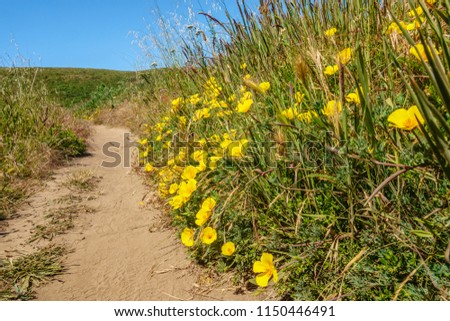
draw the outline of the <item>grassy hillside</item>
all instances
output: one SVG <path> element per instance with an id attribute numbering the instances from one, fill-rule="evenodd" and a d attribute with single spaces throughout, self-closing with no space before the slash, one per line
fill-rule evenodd
<path id="1" fill-rule="evenodd" d="M 73 68 L 38 68 L 36 74 L 36 80 L 45 84 L 49 95 L 57 101 L 61 106 L 70 108 L 75 107 L 79 107 L 87 103 L 97 95 L 110 95 L 121 92 L 131 83 L 137 79 L 137 74 L 133 72 L 119 71 L 99 69 Z M 8 72 L 6 68 L 0 68 L 0 76 Z"/>

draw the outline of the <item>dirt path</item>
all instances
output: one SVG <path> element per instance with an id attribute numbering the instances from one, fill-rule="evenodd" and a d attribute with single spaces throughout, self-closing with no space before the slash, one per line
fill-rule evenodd
<path id="1" fill-rule="evenodd" d="M 87 197 L 75 198 L 80 203 L 94 212 L 87 210 L 74 220 L 74 227 L 63 234 L 55 237 L 54 241 L 64 244 L 72 251 L 64 261 L 68 271 L 52 282 L 37 289 L 37 300 L 253 300 L 257 298 L 250 294 L 233 294 L 241 291 L 230 286 L 231 282 L 226 279 L 208 285 L 209 277 L 187 259 L 186 251 L 177 238 L 173 230 L 161 228 L 161 212 L 150 204 L 152 197 L 138 175 L 120 165 L 113 168 L 107 168 L 100 166 L 103 160 L 112 161 L 102 151 L 102 146 L 112 141 L 121 143 L 121 147 L 117 149 L 123 156 L 123 144 L 125 129 L 109 128 L 102 126 L 94 126 L 90 146 L 90 156 L 76 159 L 71 166 L 62 168 L 56 171 L 53 180 L 48 182 L 44 189 L 30 199 L 24 211 L 26 220 L 11 221 L 13 231 L 0 246 L 0 252 L 19 246 L 23 252 L 31 251 L 33 246 L 24 241 L 35 220 L 42 220 L 42 212 L 58 200 L 75 195 L 63 185 L 69 175 L 80 171 L 89 172 L 97 179 L 96 187 Z M 149 205 L 142 206 L 143 201 Z"/>

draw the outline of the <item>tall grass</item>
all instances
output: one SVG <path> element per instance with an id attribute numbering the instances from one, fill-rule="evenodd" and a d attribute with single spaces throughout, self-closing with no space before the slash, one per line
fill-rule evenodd
<path id="1" fill-rule="evenodd" d="M 3 70 L 0 79 L 0 188 L 0 216 L 4 217 L 13 210 L 19 198 L 24 197 L 28 183 L 23 178 L 41 178 L 56 160 L 66 156 L 76 156 L 85 152 L 85 143 L 79 136 L 85 132 L 83 128 L 71 118 L 69 112 L 65 111 L 49 98 L 48 92 L 43 84 L 36 80 L 38 69 L 25 67 L 14 67 Z"/>
<path id="2" fill-rule="evenodd" d="M 185 66 L 163 70 L 155 82 L 172 100 L 159 101 L 159 117 L 152 116 L 144 127 L 147 139 L 143 139 L 141 157 L 146 170 L 158 183 L 160 195 L 166 200 L 175 224 L 179 226 L 183 243 L 191 248 L 192 256 L 201 262 L 213 265 L 222 271 L 232 269 L 238 272 L 242 280 L 253 282 L 257 269 L 251 269 L 263 252 L 272 253 L 279 278 L 276 287 L 281 298 L 311 300 L 319 299 L 370 300 L 449 300 L 450 294 L 448 179 L 448 77 L 447 20 L 449 6 L 447 1 L 432 2 L 414 1 L 408 2 L 384 1 L 382 6 L 364 0 L 315 2 L 302 1 L 262 1 L 257 14 L 240 2 L 240 18 L 228 16 L 228 21 L 219 21 L 210 15 L 211 25 L 227 33 L 227 38 L 216 40 L 209 52 L 202 43 L 185 41 L 179 49 L 184 55 Z M 421 114 L 412 114 L 408 129 L 395 122 L 394 112 L 417 104 Z M 420 42 L 427 45 L 422 60 L 411 53 L 411 46 Z M 221 245 L 228 241 L 235 243 L 236 251 L 231 257 L 221 254 Z M 214 228 L 218 236 L 212 244 L 205 242 L 206 226 Z M 201 205 L 208 197 L 217 202 L 209 212 Z M 417 18 L 419 6 L 424 12 Z"/>

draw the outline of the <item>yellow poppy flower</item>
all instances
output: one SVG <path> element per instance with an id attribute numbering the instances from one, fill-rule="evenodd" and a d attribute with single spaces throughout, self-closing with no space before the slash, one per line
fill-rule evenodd
<path id="1" fill-rule="evenodd" d="M 214 198 L 210 197 L 209 197 L 203 201 L 202 204 L 201 208 L 206 210 L 211 211 L 213 210 L 216 204 L 216 200 Z"/>
<path id="2" fill-rule="evenodd" d="M 197 150 L 191 154 L 191 158 L 196 161 L 198 162 L 202 162 L 207 156 L 206 152 L 202 150 Z"/>
<path id="3" fill-rule="evenodd" d="M 330 75 L 328 76 L 334 75 L 337 71 L 338 73 L 339 69 L 338 65 L 334 65 L 332 66 L 328 66 L 325 68 L 324 73 L 326 75 Z"/>
<path id="4" fill-rule="evenodd" d="M 188 180 L 191 179 L 195 179 L 196 175 L 197 175 L 198 171 L 194 166 L 190 165 L 183 170 L 182 176 L 181 174 L 182 179 Z"/>
<path id="5" fill-rule="evenodd" d="M 236 111 L 240 113 L 244 113 L 248 112 L 253 103 L 253 100 L 251 99 L 244 99 L 246 100 L 241 100 L 238 104 L 236 108 Z"/>
<path id="6" fill-rule="evenodd" d="M 181 208 L 184 203 L 184 198 L 180 195 L 175 195 L 169 202 L 169 203 L 172 207 L 175 210 Z"/>
<path id="7" fill-rule="evenodd" d="M 420 7 L 415 8 L 414 10 L 410 10 L 408 13 L 408 16 L 413 17 L 419 16 L 423 14 L 423 10 L 422 7 L 418 6 Z"/>
<path id="8" fill-rule="evenodd" d="M 352 49 L 350 48 L 346 48 L 339 52 L 338 57 L 338 61 L 342 64 L 344 65 L 348 63 L 350 60 L 352 56 Z"/>
<path id="9" fill-rule="evenodd" d="M 188 200 L 192 194 L 197 188 L 197 181 L 194 179 L 189 179 L 188 181 L 182 182 L 179 185 L 178 192 L 178 196 L 182 196 L 181 197 L 184 202 Z"/>
<path id="10" fill-rule="evenodd" d="M 275 283 L 278 282 L 278 274 L 273 264 L 273 255 L 269 253 L 263 253 L 260 260 L 253 263 L 253 273 L 260 273 L 256 277 L 256 282 L 258 286 L 263 287 L 267 286 L 270 279 L 272 278 Z"/>
<path id="11" fill-rule="evenodd" d="M 342 105 L 340 101 L 332 100 L 327 103 L 327 105 L 322 109 L 322 113 L 328 117 L 333 116 L 341 112 L 342 110 Z"/>
<path id="12" fill-rule="evenodd" d="M 194 230 L 191 229 L 186 227 L 182 232 L 181 235 L 181 240 L 184 245 L 188 247 L 189 247 L 193 246 L 194 242 Z"/>
<path id="13" fill-rule="evenodd" d="M 283 110 L 281 114 L 283 116 L 290 120 L 292 120 L 297 117 L 298 113 L 299 112 L 295 109 L 293 108 L 289 108 L 284 110 Z"/>
<path id="14" fill-rule="evenodd" d="M 175 194 L 177 192 L 178 188 L 178 184 L 174 183 L 170 185 L 169 192 L 171 194 Z"/>
<path id="15" fill-rule="evenodd" d="M 258 91 L 264 94 L 270 89 L 270 83 L 268 82 L 263 82 L 258 85 Z"/>
<path id="16" fill-rule="evenodd" d="M 325 31 L 325 35 L 328 37 L 333 37 L 337 31 L 337 28 L 333 28 L 329 29 Z"/>
<path id="17" fill-rule="evenodd" d="M 392 112 L 389 116 L 387 120 L 391 123 L 392 126 L 402 129 L 407 130 L 412 130 L 417 127 L 421 124 L 424 124 L 425 121 L 417 106 L 413 105 L 407 110 L 403 108 L 398 109 Z"/>
<path id="18" fill-rule="evenodd" d="M 247 68 L 247 64 L 245 62 L 240 65 L 240 69 L 245 70 Z"/>
<path id="19" fill-rule="evenodd" d="M 201 226 L 205 224 L 210 217 L 211 217 L 212 213 L 211 211 L 207 209 L 202 208 L 197 212 L 196 217 L 195 224 L 199 226 Z"/>
<path id="20" fill-rule="evenodd" d="M 206 170 L 207 166 L 205 162 L 203 161 L 201 161 L 198 166 L 194 167 L 196 168 L 198 172 L 202 172 Z"/>
<path id="21" fill-rule="evenodd" d="M 140 145 L 146 145 L 148 143 L 148 139 L 146 138 L 142 139 L 140 139 L 139 142 Z"/>
<path id="22" fill-rule="evenodd" d="M 154 168 L 150 163 L 146 163 L 145 167 L 144 171 L 145 169 L 145 172 L 151 172 L 155 169 Z"/>
<path id="23" fill-rule="evenodd" d="M 215 229 L 211 227 L 205 227 L 207 228 L 203 229 L 200 235 L 201 242 L 208 245 L 213 243 L 217 238 L 217 233 Z"/>
<path id="24" fill-rule="evenodd" d="M 231 144 L 228 145 L 229 156 L 237 158 L 242 157 L 243 157 L 245 148 L 248 143 L 248 140 L 244 139 L 239 140 L 241 141 L 236 141 Z"/>
<path id="25" fill-rule="evenodd" d="M 297 104 L 301 104 L 304 98 L 305 94 L 303 94 L 300 92 L 296 92 L 294 96 L 296 103 Z"/>
<path id="26" fill-rule="evenodd" d="M 358 105 L 361 103 L 359 95 L 357 91 L 349 93 L 346 97 L 346 101 L 352 103 L 354 103 Z"/>
<path id="27" fill-rule="evenodd" d="M 423 61 L 428 62 L 428 57 L 427 57 L 425 52 L 425 48 L 423 44 L 419 43 L 412 47 L 411 47 L 409 52 L 415 57 L 419 60 L 423 59 Z M 427 49 L 431 52 L 432 49 L 428 46 L 427 45 Z M 434 47 L 433 49 L 435 50 Z"/>
<path id="28" fill-rule="evenodd" d="M 209 168 L 212 170 L 216 169 L 217 167 L 217 162 L 223 157 L 217 156 L 212 156 L 208 159 L 210 160 L 209 164 Z"/>
<path id="29" fill-rule="evenodd" d="M 310 123 L 313 117 L 318 117 L 317 113 L 314 111 L 306 111 L 308 112 L 304 112 L 297 115 L 297 119 L 303 122 Z"/>
<path id="30" fill-rule="evenodd" d="M 226 256 L 230 256 L 234 254 L 235 250 L 235 244 L 232 242 L 226 242 L 226 243 L 222 245 L 221 249 L 222 255 Z"/>

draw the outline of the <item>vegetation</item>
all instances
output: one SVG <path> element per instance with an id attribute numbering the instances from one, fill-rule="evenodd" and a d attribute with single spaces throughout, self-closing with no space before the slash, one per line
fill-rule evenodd
<path id="1" fill-rule="evenodd" d="M 102 103 L 107 103 L 114 99 L 114 94 L 121 93 L 132 82 L 136 79 L 136 73 L 130 72 L 97 69 L 75 68 L 41 68 L 37 69 L 33 69 L 35 72 L 36 82 L 45 84 L 48 95 L 60 105 L 67 108 L 78 108 L 84 105 L 92 105 L 94 101 L 102 100 Z M 10 72 L 7 68 L 0 68 L 0 76 L 5 76 Z"/>
<path id="2" fill-rule="evenodd" d="M 16 261 L 8 260 L 0 260 L 0 300 L 31 300 L 34 296 L 32 289 L 33 286 L 37 286 L 41 283 L 45 282 L 51 277 L 61 274 L 64 270 L 61 264 L 62 257 L 66 254 L 66 250 L 62 247 L 54 246 L 49 246 L 39 250 L 38 252 L 24 256 Z"/>
<path id="3" fill-rule="evenodd" d="M 69 112 L 65 111 L 51 98 L 45 85 L 37 80 L 38 70 L 31 68 L 11 68 L 2 70 L 0 77 L 0 177 L 0 218 L 11 212 L 18 203 L 19 199 L 26 195 L 26 190 L 27 183 L 22 179 L 42 177 L 47 172 L 48 166 L 62 157 L 77 156 L 85 152 L 84 138 L 88 135 L 85 126 L 71 117 Z"/>
<path id="4" fill-rule="evenodd" d="M 198 262 L 216 267 L 220 271 L 235 270 L 240 277 L 263 288 L 275 285 L 281 298 L 307 300 L 446 300 L 450 299 L 449 130 L 450 99 L 448 33 L 449 1 L 383 1 L 379 8 L 373 1 L 275 1 L 260 1 L 259 14 L 251 13 L 242 1 L 240 7 L 241 19 L 222 22 L 210 16 L 210 36 L 192 27 L 179 52 L 185 56 L 174 60 L 175 67 L 148 75 L 147 97 L 154 102 L 148 122 L 142 126 L 141 161 L 145 172 L 157 183 L 160 196 L 165 200 L 174 222 L 180 229 L 182 242 Z M 161 48 L 166 57 L 174 57 L 173 47 Z M 226 37 L 216 38 L 219 29 Z"/>

